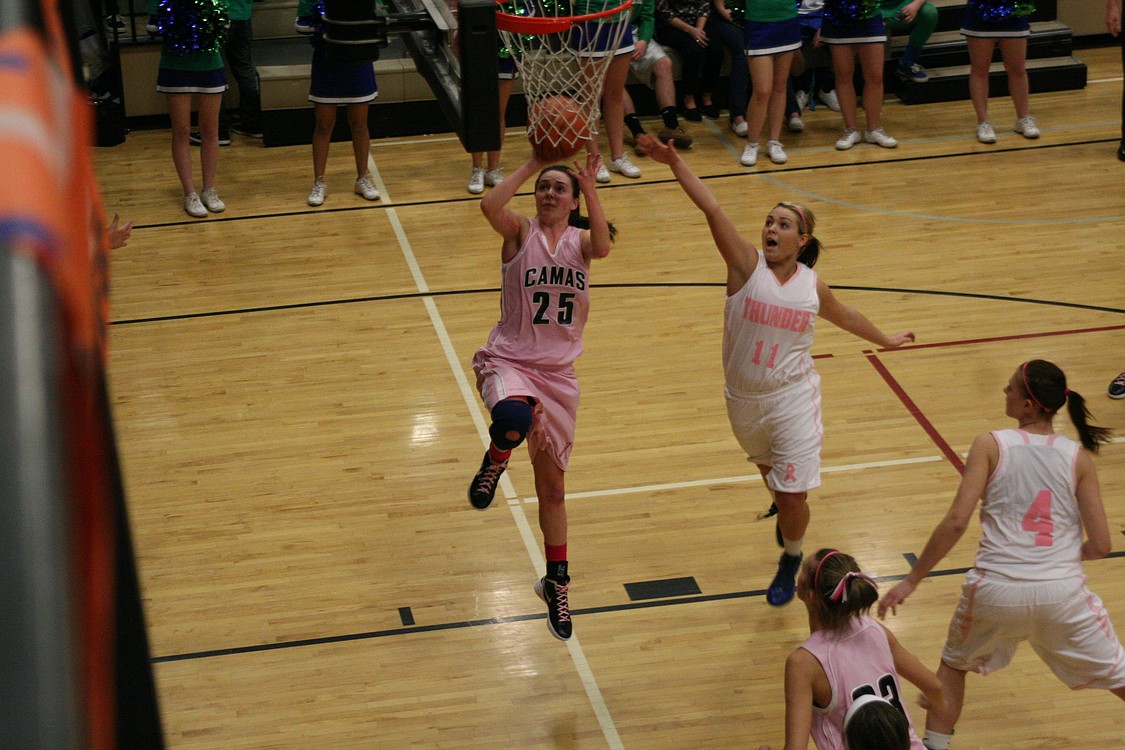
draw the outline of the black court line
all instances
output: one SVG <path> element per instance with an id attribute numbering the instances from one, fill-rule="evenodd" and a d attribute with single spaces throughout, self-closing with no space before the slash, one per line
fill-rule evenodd
<path id="1" fill-rule="evenodd" d="M 701 180 L 724 179 L 732 177 L 766 177 L 775 175 L 825 169 L 837 169 L 900 164 L 941 159 L 969 157 L 980 157 L 1017 152 L 1111 143 L 1117 142 L 1118 138 L 1110 138 L 1070 142 L 1002 147 L 985 150 L 898 157 L 867 161 L 795 166 L 772 169 L 768 171 L 747 171 L 727 172 L 699 176 Z M 207 223 L 248 221 L 295 216 L 314 216 L 322 214 L 362 211 L 377 211 L 396 208 L 405 208 L 468 202 L 479 202 L 480 196 L 468 196 L 394 203 L 371 203 L 367 205 L 336 207 L 313 211 L 307 209 L 239 216 L 228 216 L 209 218 Z M 661 179 L 637 180 L 599 185 L 598 190 L 608 190 L 650 185 L 663 185 L 677 182 L 673 177 Z M 143 229 L 188 226 L 196 226 L 202 223 L 197 219 L 134 225 L 134 229 Z M 534 191 L 517 192 L 515 196 L 530 196 Z"/>
<path id="2" fill-rule="evenodd" d="M 115 320 L 109 324 L 113 326 L 186 320 L 231 315 L 242 315 L 340 305 L 463 295 L 488 294 L 499 294 L 500 288 L 483 288 L 479 289 L 415 292 L 295 303 L 161 316 Z M 1050 306 L 1110 313 L 1125 314 L 1125 309 L 1052 300 L 934 290 L 844 285 L 830 287 L 839 290 L 954 297 Z M 725 282 L 656 282 L 648 283 L 592 284 L 590 289 L 637 289 L 725 287 Z M 994 339 L 979 339 L 980 342 L 1003 340 L 1005 336 Z M 941 344 L 930 344 L 910 347 L 937 346 Z"/>
<path id="3" fill-rule="evenodd" d="M 417 634 L 515 623 L 546 619 L 546 613 L 533 614 L 442 623 L 430 625 L 406 627 L 297 640 L 202 651 L 153 657 L 151 663 L 163 663 L 246 654 L 277 650 Z M 645 600 L 623 604 L 572 610 L 572 616 L 583 616 L 624 612 L 644 609 L 763 597 L 768 589 L 758 589 L 709 595 L 689 596 L 658 600 Z M 926 578 L 931 578 L 961 575 L 969 571 L 970 567 L 960 567 L 929 572 Z M 895 582 L 905 579 L 907 574 L 876 577 L 878 582 Z M 1106 559 L 1125 557 L 1125 551 L 1110 553 Z"/>

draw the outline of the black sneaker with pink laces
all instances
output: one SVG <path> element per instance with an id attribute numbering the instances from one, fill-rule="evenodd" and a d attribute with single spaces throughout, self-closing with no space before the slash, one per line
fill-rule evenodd
<path id="1" fill-rule="evenodd" d="M 569 608 L 568 593 L 570 578 L 566 577 L 559 581 L 544 577 L 535 582 L 535 592 L 547 605 L 547 624 L 550 631 L 557 639 L 565 641 L 571 637 L 573 631 Z"/>
<path id="2" fill-rule="evenodd" d="M 499 463 L 493 462 L 487 450 L 480 468 L 472 480 L 468 492 L 468 498 L 473 507 L 479 510 L 487 509 L 493 501 L 499 479 L 508 465 L 507 461 Z"/>

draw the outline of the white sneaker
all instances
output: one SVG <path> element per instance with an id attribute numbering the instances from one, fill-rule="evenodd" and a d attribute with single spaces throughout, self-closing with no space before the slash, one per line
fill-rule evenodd
<path id="1" fill-rule="evenodd" d="M 808 109 L 809 99 L 807 92 L 798 89 L 795 93 L 796 101 L 798 105 L 798 114 Z"/>
<path id="2" fill-rule="evenodd" d="M 354 187 L 354 192 L 359 195 L 370 201 L 378 200 L 380 196 L 379 193 L 372 183 L 368 174 L 356 180 Z"/>
<path id="3" fill-rule="evenodd" d="M 203 218 L 208 216 L 208 211 L 203 205 L 198 194 L 193 192 L 183 197 L 184 210 L 191 216 L 195 218 Z"/>
<path id="4" fill-rule="evenodd" d="M 994 144 L 997 140 L 993 125 L 990 121 L 985 121 L 978 124 L 976 134 L 978 141 L 984 144 Z"/>
<path id="5" fill-rule="evenodd" d="M 818 93 L 818 99 L 833 111 L 837 112 L 841 111 L 840 106 L 836 93 L 833 89 L 832 91 L 822 92 Z"/>
<path id="6" fill-rule="evenodd" d="M 841 137 L 836 141 L 835 148 L 838 150 L 848 150 L 858 143 L 861 139 L 861 135 L 857 129 L 846 129 Z"/>
<path id="7" fill-rule="evenodd" d="M 772 140 L 767 142 L 766 151 L 771 161 L 776 164 L 782 164 L 786 163 L 788 159 L 787 155 L 779 141 Z"/>
<path id="8" fill-rule="evenodd" d="M 605 164 L 600 164 L 595 178 L 597 183 L 609 183 L 611 179 L 609 172 Z"/>
<path id="9" fill-rule="evenodd" d="M 215 188 L 211 187 L 203 190 L 199 196 L 200 200 L 207 210 L 213 213 L 219 213 L 225 210 L 225 204 L 219 197 Z"/>
<path id="10" fill-rule="evenodd" d="M 758 142 L 754 142 L 750 143 L 747 143 L 739 160 L 742 165 L 747 167 L 754 166 L 756 163 L 759 149 L 760 146 Z"/>
<path id="11" fill-rule="evenodd" d="M 738 137 L 746 137 L 748 132 L 748 124 L 744 119 L 742 122 L 736 123 L 731 122 L 730 128 Z"/>
<path id="12" fill-rule="evenodd" d="M 490 170 L 485 173 L 484 178 L 485 184 L 491 187 L 497 187 L 504 179 L 504 175 L 502 169 L 499 168 L 494 170 Z"/>
<path id="13" fill-rule="evenodd" d="M 864 142 L 875 144 L 881 147 L 890 149 L 897 147 L 898 141 L 894 138 L 888 135 L 882 127 L 872 130 L 864 131 Z"/>
<path id="14" fill-rule="evenodd" d="M 325 200 L 327 192 L 327 187 L 323 177 L 317 177 L 314 183 L 307 200 L 309 206 L 319 206 L 323 204 Z"/>
<path id="15" fill-rule="evenodd" d="M 1014 126 L 1014 131 L 1029 139 L 1037 139 L 1040 135 L 1040 131 L 1034 118 L 1030 116 L 1026 116 L 1017 120 Z"/>
<path id="16" fill-rule="evenodd" d="M 639 178 L 642 173 L 640 169 L 631 163 L 626 155 L 622 156 L 612 160 L 608 166 L 611 171 L 620 173 L 629 178 Z"/>
<path id="17" fill-rule="evenodd" d="M 472 167 L 470 179 L 468 183 L 467 189 L 470 194 L 480 194 L 484 191 L 485 175 L 485 170 L 481 167 Z"/>
<path id="18" fill-rule="evenodd" d="M 789 118 L 787 123 L 788 131 L 796 133 L 803 132 L 804 128 L 804 123 L 799 113 L 793 113 Z"/>

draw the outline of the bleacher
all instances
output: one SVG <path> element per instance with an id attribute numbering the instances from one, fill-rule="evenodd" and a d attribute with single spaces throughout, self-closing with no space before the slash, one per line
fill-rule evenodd
<path id="1" fill-rule="evenodd" d="M 297 0 L 258 0 L 254 7 L 254 58 L 260 77 L 265 146 L 309 143 L 313 124 L 311 104 L 307 100 L 311 53 L 307 40 L 294 32 Z M 964 6 L 963 0 L 931 0 L 939 10 L 939 24 L 919 60 L 931 78 L 925 83 L 899 81 L 893 69 L 906 44 L 906 36 L 894 36 L 888 41 L 886 87 L 907 105 L 968 99 L 969 62 L 966 42 L 959 32 Z M 429 87 L 399 38 L 394 35 L 374 65 L 380 94 L 370 113 L 372 132 L 380 137 L 413 135 L 451 130 Z M 1086 84 L 1086 66 L 1072 55 L 1072 31 L 1057 19 L 1057 0 L 1041 0 L 1031 22 L 1027 65 L 1032 93 L 1083 88 Z M 140 76 L 142 84 L 132 83 L 135 94 L 155 101 L 151 108 L 159 107 L 161 96 L 139 88 L 154 79 L 159 52 L 158 45 L 144 35 L 143 2 L 132 0 L 133 7 L 142 9 L 128 14 L 129 33 L 122 36 L 123 62 L 129 78 L 137 79 L 136 71 L 151 67 L 151 76 Z M 640 113 L 655 114 L 655 102 L 646 87 L 632 78 L 629 85 Z M 997 49 L 990 76 L 992 97 L 1007 95 L 1007 81 Z M 508 125 L 519 126 L 525 122 L 525 110 L 518 83 L 508 110 Z M 130 115 L 152 114 L 130 106 L 130 81 L 126 81 L 126 105 Z M 341 117 L 336 137 L 347 138 L 346 124 Z M 230 91 L 228 106 L 232 105 L 237 92 Z"/>

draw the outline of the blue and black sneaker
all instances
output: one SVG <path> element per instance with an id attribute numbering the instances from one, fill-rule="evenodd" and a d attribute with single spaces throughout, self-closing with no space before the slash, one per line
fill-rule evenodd
<path id="1" fill-rule="evenodd" d="M 783 552 L 780 557 L 777 574 L 776 574 L 767 591 L 766 597 L 769 604 L 775 606 L 781 606 L 790 602 L 795 597 L 796 583 L 796 578 L 804 555 L 791 556 Z"/>

